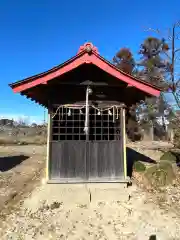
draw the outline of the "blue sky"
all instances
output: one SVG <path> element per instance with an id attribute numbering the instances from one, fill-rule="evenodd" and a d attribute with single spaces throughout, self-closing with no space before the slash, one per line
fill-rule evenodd
<path id="1" fill-rule="evenodd" d="M 147 27 L 159 28 L 164 30 L 180 18 L 180 2 L 177 0 L 169 1 L 153 0 L 149 1 L 137 0 L 136 1 L 130 0 L 94 0 L 88 1 L 76 0 L 15 0 L 0 0 L 0 54 L 1 60 L 0 71 L 1 75 L 0 86 L 1 91 L 0 100 L 0 117 L 5 117 L 30 116 L 30 120 L 42 121 L 43 117 L 43 109 L 26 98 L 12 92 L 7 83 L 14 82 L 49 69 L 75 55 L 80 45 L 87 41 L 90 41 L 97 46 L 101 55 L 110 60 L 117 51 L 122 47 L 130 47 L 136 56 L 139 47 L 143 40 L 148 34 L 143 30 Z"/>

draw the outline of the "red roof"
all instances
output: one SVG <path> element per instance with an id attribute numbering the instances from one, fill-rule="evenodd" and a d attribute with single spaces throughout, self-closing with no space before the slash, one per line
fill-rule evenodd
<path id="1" fill-rule="evenodd" d="M 82 65 L 83 64 L 91 64 L 95 65 L 99 68 L 113 76 L 117 78 L 117 79 L 126 83 L 130 86 L 132 86 L 148 94 L 155 96 L 159 96 L 161 89 L 156 86 L 153 85 L 136 78 L 120 70 L 115 66 L 104 58 L 98 53 L 98 48 L 94 47 L 92 43 L 87 43 L 82 46 L 79 49 L 78 53 L 73 57 L 67 61 L 62 64 L 55 67 L 47 71 L 33 76 L 17 82 L 10 84 L 10 86 L 13 90 L 15 93 L 20 92 L 22 92 L 26 90 L 34 87 L 40 84 L 46 84 L 50 81 Z"/>

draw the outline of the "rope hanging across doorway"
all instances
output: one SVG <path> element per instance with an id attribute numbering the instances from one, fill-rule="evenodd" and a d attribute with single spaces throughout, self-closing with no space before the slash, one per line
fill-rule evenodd
<path id="1" fill-rule="evenodd" d="M 85 115 L 84 124 L 84 130 L 83 130 L 85 135 L 88 136 L 89 132 L 89 109 L 87 112 L 87 107 L 86 105 L 81 106 L 75 105 L 62 105 L 58 106 L 53 116 L 51 117 L 54 118 L 58 113 L 60 122 L 65 122 L 63 121 L 65 112 L 68 117 L 70 117 L 72 116 L 72 118 L 74 113 L 73 111 L 74 109 L 78 109 L 79 111 L 79 115 Z M 111 106 L 107 108 L 99 108 L 93 105 L 89 105 L 88 108 L 95 109 L 97 112 L 94 113 L 99 116 L 103 116 L 105 111 L 107 111 L 107 113 L 106 114 L 113 118 L 112 119 L 113 123 L 115 123 L 120 117 L 120 106 L 114 105 Z M 68 109 L 65 111 L 64 110 L 64 109 Z"/>
<path id="2" fill-rule="evenodd" d="M 116 119 L 120 118 L 119 117 L 119 106 L 115 105 L 110 106 L 112 107 L 104 108 L 99 108 L 93 105 L 91 105 L 89 106 L 97 110 L 98 112 L 97 116 L 98 115 L 102 115 L 100 114 L 104 111 L 108 111 L 109 115 L 116 115 Z M 79 109 L 81 115 L 82 114 L 83 114 L 82 110 L 86 108 L 86 105 L 80 106 L 76 105 L 72 106 L 74 105 L 68 105 L 64 104 L 66 105 L 59 105 L 55 113 L 52 117 L 52 119 L 56 116 L 61 108 L 66 108 L 70 110 L 73 109 Z M 71 115 L 69 110 L 68 114 L 69 112 L 69 116 Z M 110 111 L 113 110 L 113 113 Z M 116 110 L 116 114 L 115 112 Z"/>
<path id="3" fill-rule="evenodd" d="M 118 109 L 119 109 L 117 105 L 114 105 L 104 109 L 102 107 L 100 108 L 96 107 L 93 105 L 89 106 L 89 97 L 93 92 L 89 85 L 88 87 L 87 85 L 86 92 L 86 101 L 85 99 L 86 104 L 82 106 L 70 105 L 60 105 L 57 109 L 55 113 L 52 117 L 53 118 L 55 117 L 60 108 L 68 108 L 69 110 L 67 115 L 70 116 L 71 116 L 71 109 L 79 109 L 81 115 L 82 113 L 83 115 L 82 109 L 85 108 L 85 117 L 84 132 L 88 139 L 89 129 L 89 107 L 96 109 L 98 111 L 97 115 L 101 115 L 103 111 L 108 111 L 108 114 L 112 116 L 113 116 L 113 123 L 115 123 L 115 116 L 116 114 L 116 119 L 120 118 L 119 117 L 119 113 Z M 113 113 L 112 114 L 111 109 L 113 109 Z M 62 111 L 62 116 L 63 114 L 63 109 Z M 61 117 L 60 118 L 61 120 Z"/>

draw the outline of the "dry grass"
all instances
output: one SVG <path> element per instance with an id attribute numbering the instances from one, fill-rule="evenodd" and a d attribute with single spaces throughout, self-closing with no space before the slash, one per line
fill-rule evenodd
<path id="1" fill-rule="evenodd" d="M 41 150 L 37 145 L 37 152 L 36 147 L 32 146 L 22 146 L 12 147 L 0 147 L 0 165 L 1 169 L 4 169 L 0 173 L 0 219 L 4 219 L 11 212 L 16 208 L 16 204 L 27 194 L 29 194 L 40 181 L 40 180 L 44 174 L 45 166 L 45 159 L 44 148 L 40 146 Z M 5 169 L 5 164 L 7 166 Z"/>
<path id="2" fill-rule="evenodd" d="M 38 145 L 42 145 L 46 144 L 46 137 L 44 136 L 29 136 L 19 137 L 15 138 L 17 137 L 7 136 L 0 136 L 0 145 L 29 145 L 33 144 Z"/>

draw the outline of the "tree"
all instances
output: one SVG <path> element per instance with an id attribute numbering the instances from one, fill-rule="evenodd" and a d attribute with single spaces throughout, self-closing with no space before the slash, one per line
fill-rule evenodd
<path id="1" fill-rule="evenodd" d="M 160 87 L 166 90 L 168 86 L 166 79 L 167 69 L 168 66 L 165 56 L 170 48 L 169 47 L 164 38 L 160 39 L 153 37 L 149 37 L 140 45 L 140 49 L 139 53 L 141 56 L 140 62 L 136 63 L 130 50 L 126 48 L 122 48 L 116 55 L 113 60 L 114 64 L 120 69 L 125 72 L 129 74 L 134 75 L 150 83 Z M 136 131 L 136 135 L 140 134 L 141 130 L 137 123 L 137 119 L 140 126 L 145 126 L 145 125 L 149 127 L 152 126 L 154 127 L 161 123 L 161 128 L 165 133 L 167 128 L 166 123 L 167 118 L 171 118 L 170 117 L 171 110 L 164 97 L 162 93 L 159 98 L 148 98 L 144 101 L 140 103 L 135 106 L 132 106 L 129 112 L 128 131 L 131 136 Z M 158 119 L 161 119 L 158 124 Z"/>
<path id="2" fill-rule="evenodd" d="M 121 48 L 116 54 L 113 59 L 113 64 L 122 71 L 131 75 L 136 75 L 137 73 L 136 64 L 132 53 L 130 50 L 130 49 L 123 47 L 125 48 Z M 127 134 L 130 139 L 134 141 L 137 139 L 139 140 L 141 137 L 141 132 L 139 128 L 139 126 L 136 120 L 136 114 L 135 116 L 133 107 L 129 110 L 131 111 L 127 111 Z"/>
<path id="3" fill-rule="evenodd" d="M 162 93 L 159 98 L 148 98 L 140 104 L 137 107 L 136 111 L 138 120 L 141 125 L 146 124 L 146 125 L 157 126 L 158 124 L 162 126 L 165 133 L 167 127 L 166 122 L 171 120 L 174 115 L 171 107 L 167 102 Z"/>
<path id="4" fill-rule="evenodd" d="M 129 135 L 131 140 L 133 138 L 138 135 L 142 138 L 143 134 L 144 129 L 145 130 L 149 132 L 151 129 L 152 139 L 154 135 L 154 133 L 157 137 L 161 138 L 162 136 L 166 136 L 167 132 L 167 122 L 171 119 L 172 115 L 172 111 L 170 106 L 168 104 L 163 97 L 163 95 L 162 95 L 158 98 L 147 98 L 139 103 L 130 107 L 129 112 L 129 117 L 127 129 L 128 133 L 128 137 Z M 136 136 L 132 137 L 133 136 L 132 132 Z"/>
<path id="5" fill-rule="evenodd" d="M 37 124 L 33 122 L 31 125 L 31 127 L 36 128 L 38 125 Z"/>
<path id="6" fill-rule="evenodd" d="M 166 40 L 168 43 L 167 51 L 164 52 L 165 58 L 166 67 L 166 71 L 165 80 L 167 84 L 167 89 L 170 94 L 171 92 L 173 96 L 178 108 L 180 108 L 180 86 L 179 67 L 179 63 L 180 57 L 179 59 L 180 48 L 176 45 L 178 45 L 178 40 L 180 40 L 180 32 L 177 32 L 177 30 L 180 26 L 180 21 L 179 21 L 175 23 L 168 29 L 166 36 Z M 150 31 L 162 36 L 162 32 L 160 30 L 156 29 L 149 28 L 148 31 Z"/>
<path id="7" fill-rule="evenodd" d="M 29 118 L 27 117 L 19 117 L 17 122 L 19 126 L 24 127 L 28 126 L 29 122 Z"/>
<path id="8" fill-rule="evenodd" d="M 143 80 L 160 87 L 166 92 L 167 89 L 169 89 L 169 84 L 167 74 L 170 70 L 170 65 L 169 61 L 167 61 L 166 57 L 170 48 L 164 38 L 160 39 L 153 37 L 149 37 L 144 40 L 145 41 L 141 44 L 139 53 L 141 56 L 141 61 L 137 65 L 140 67 L 139 76 Z M 148 99 L 138 106 L 138 110 L 141 114 L 141 124 L 145 125 L 150 125 L 163 130 L 165 134 L 167 131 L 167 122 L 171 119 L 172 115 L 172 109 L 167 102 L 163 93 L 162 92 L 159 98 L 154 98 Z"/>
<path id="9" fill-rule="evenodd" d="M 121 70 L 129 74 L 133 74 L 133 71 L 135 71 L 135 61 L 131 52 L 128 48 L 121 48 L 116 54 L 113 59 L 113 61 L 114 65 L 120 69 Z"/>
<path id="10" fill-rule="evenodd" d="M 145 39 L 143 43 L 141 44 L 139 54 L 141 55 L 141 59 L 139 63 L 137 65 L 142 68 L 139 72 L 139 77 L 148 82 L 157 86 L 165 88 L 167 85 L 165 80 L 164 79 L 166 72 L 167 64 L 164 59 L 162 55 L 167 52 L 169 48 L 167 43 L 166 43 L 164 39 L 160 39 L 153 37 L 147 37 L 149 38 Z"/>

